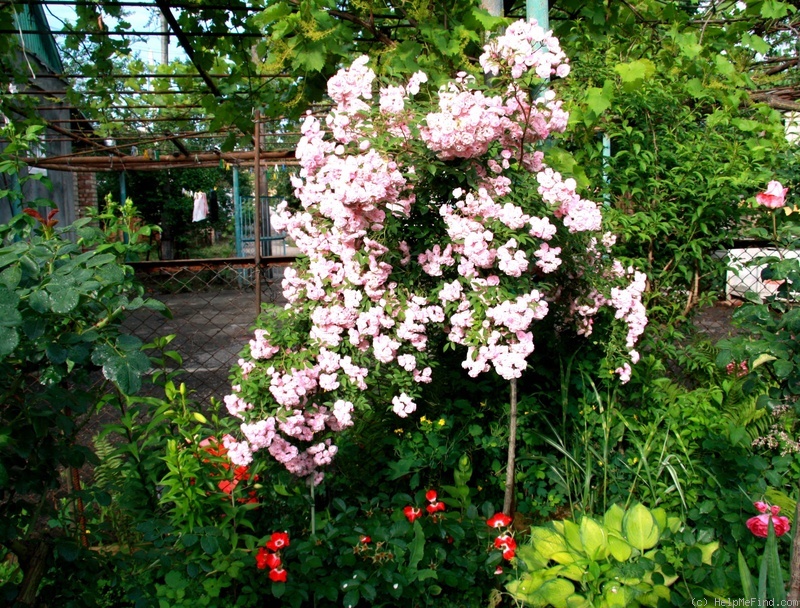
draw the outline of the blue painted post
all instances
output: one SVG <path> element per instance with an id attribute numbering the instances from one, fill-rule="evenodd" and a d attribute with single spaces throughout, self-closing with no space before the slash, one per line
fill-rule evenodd
<path id="1" fill-rule="evenodd" d="M 549 30 L 549 12 L 548 0 L 526 0 L 526 16 L 528 21 L 536 20 L 536 21 L 544 30 Z"/>
<path id="2" fill-rule="evenodd" d="M 120 173 L 120 181 L 119 179 L 120 187 L 120 205 L 124 205 L 127 198 L 126 185 L 126 175 L 124 171 Z"/>
<path id="3" fill-rule="evenodd" d="M 233 166 L 232 171 L 233 188 L 234 210 L 235 234 L 236 257 L 243 257 L 243 245 L 242 222 L 242 208 L 239 189 L 239 174 L 237 166 Z"/>

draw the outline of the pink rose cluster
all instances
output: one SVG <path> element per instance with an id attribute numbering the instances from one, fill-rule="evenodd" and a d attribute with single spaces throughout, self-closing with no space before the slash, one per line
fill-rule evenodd
<path id="1" fill-rule="evenodd" d="M 754 503 L 755 508 L 760 514 L 750 518 L 746 522 L 746 526 L 755 536 L 765 538 L 768 536 L 770 522 L 771 523 L 776 536 L 781 536 L 787 533 L 790 529 L 790 523 L 788 517 L 779 515 L 781 508 L 775 505 L 771 506 L 761 501 Z"/>
<path id="2" fill-rule="evenodd" d="M 531 98 L 531 79 L 567 75 L 570 67 L 556 39 L 536 25 L 519 21 L 486 45 L 480 62 L 485 72 L 495 77 L 488 86 L 464 73 L 430 95 L 430 102 L 416 100 L 428 77 L 420 71 L 401 84 L 376 85 L 377 77 L 363 56 L 330 80 L 327 90 L 334 106 L 324 122 L 309 113 L 295 153 L 301 169 L 292 181 L 299 208 L 280 205 L 272 224 L 291 238 L 304 255 L 295 267 L 286 269 L 282 285 L 288 303 L 281 324 L 308 329 L 302 336 L 278 339 L 279 333 L 258 329 L 236 374 L 241 378 L 225 401 L 231 415 L 241 418 L 242 441 L 229 441 L 228 455 L 236 464 L 247 464 L 262 449 L 293 473 L 317 484 L 338 450 L 331 436 L 351 426 L 356 410 L 371 406 L 365 397 L 375 367 L 393 369 L 381 379 L 390 383 L 394 396 L 384 405 L 401 418 L 415 413 L 421 385 L 432 380 L 432 357 L 427 348 L 433 331 L 464 347 L 463 366 L 472 378 L 492 369 L 505 379 L 520 378 L 535 347 L 537 325 L 580 286 L 602 282 L 557 319 L 556 326 L 571 319 L 587 337 L 602 307 L 628 329 L 624 341 L 630 362 L 639 357 L 633 347 L 647 322 L 641 299 L 645 276 L 611 263 L 612 236 L 601 234 L 602 217 L 599 205 L 578 195 L 576 182 L 547 166 L 537 144 L 566 128 L 568 117 L 552 90 Z M 422 190 L 425 179 L 416 169 L 457 165 L 466 178 L 450 192 Z M 418 224 L 424 216 L 425 238 L 406 231 Z M 627 361 L 615 370 L 624 381 L 631 375 Z"/>

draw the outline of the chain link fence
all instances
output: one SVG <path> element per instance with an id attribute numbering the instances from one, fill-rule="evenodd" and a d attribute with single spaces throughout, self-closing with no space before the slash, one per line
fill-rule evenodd
<path id="1" fill-rule="evenodd" d="M 718 292 L 711 294 L 715 301 L 713 305 L 698 311 L 694 318 L 695 326 L 714 340 L 728 337 L 736 332 L 730 319 L 737 307 L 755 297 L 763 301 L 770 297 L 787 297 L 779 292 L 784 281 L 765 278 L 764 272 L 768 264 L 779 260 L 798 259 L 798 251 L 776 249 L 770 241 L 736 240 L 730 249 L 716 253 L 715 257 L 719 260 L 724 281 Z M 788 304 L 800 303 L 800 293 L 788 293 Z"/>
<path id="2" fill-rule="evenodd" d="M 145 342 L 171 334 L 177 336 L 169 346 L 183 357 L 183 371 L 177 380 L 185 383 L 199 401 L 207 403 L 211 396 L 221 399 L 230 392 L 229 372 L 237 362 L 242 348 L 252 337 L 252 327 L 257 315 L 254 258 L 227 258 L 222 259 L 161 261 L 132 263 L 138 280 L 144 285 L 148 296 L 163 302 L 172 312 L 171 320 L 146 308 L 132 312 L 125 321 L 125 329 Z M 765 279 L 762 275 L 767 259 L 797 257 L 797 251 L 777 251 L 767 242 L 739 241 L 729 250 L 716 254 L 724 270 L 725 283 L 720 293 L 714 295 L 715 305 L 696 311 L 693 324 L 714 341 L 727 337 L 735 331 L 731 323 L 731 317 L 737 306 L 746 300 L 748 292 L 756 294 L 763 299 L 778 293 L 781 282 Z M 293 255 L 262 258 L 261 302 L 282 303 L 281 283 L 284 268 L 295 260 Z M 790 294 L 792 302 L 800 301 L 800 294 Z"/>
<path id="3" fill-rule="evenodd" d="M 131 263 L 138 281 L 145 287 L 146 295 L 164 303 L 172 313 L 171 319 L 148 309 L 139 309 L 129 314 L 124 323 L 124 329 L 147 343 L 159 337 L 175 334 L 168 349 L 177 351 L 183 359 L 182 373 L 175 380 L 185 383 L 200 403 L 207 403 L 212 396 L 221 399 L 230 392 L 229 372 L 238 360 L 240 351 L 252 336 L 252 328 L 258 312 L 254 258 L 228 258 L 223 259 L 155 261 Z M 261 274 L 261 303 L 281 303 L 281 282 L 284 267 L 294 262 L 294 255 L 262 259 Z"/>

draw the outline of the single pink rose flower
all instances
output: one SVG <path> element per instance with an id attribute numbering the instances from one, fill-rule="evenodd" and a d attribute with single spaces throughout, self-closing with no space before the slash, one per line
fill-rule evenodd
<path id="1" fill-rule="evenodd" d="M 760 501 L 758 501 L 753 504 L 759 513 L 765 513 L 770 509 L 769 505 L 764 502 Z"/>
<path id="2" fill-rule="evenodd" d="M 765 192 L 757 194 L 756 197 L 757 203 L 765 207 L 772 209 L 776 209 L 784 206 L 785 202 L 785 198 L 788 191 L 780 182 L 774 180 L 769 182 L 767 189 Z"/>
<path id="3" fill-rule="evenodd" d="M 746 521 L 747 528 L 757 537 L 765 538 L 768 536 L 769 522 L 771 517 L 776 536 L 781 536 L 789 531 L 790 525 L 788 518 L 784 516 L 771 515 L 767 513 L 762 514 L 751 518 Z"/>

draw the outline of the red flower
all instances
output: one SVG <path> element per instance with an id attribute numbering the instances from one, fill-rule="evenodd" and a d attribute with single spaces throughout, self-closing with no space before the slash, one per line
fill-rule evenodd
<path id="1" fill-rule="evenodd" d="M 512 518 L 508 516 L 503 513 L 497 513 L 486 521 L 488 525 L 493 528 L 499 528 L 506 527 L 512 522 Z"/>
<path id="2" fill-rule="evenodd" d="M 222 491 L 227 494 L 231 494 L 239 482 L 236 480 L 230 481 L 232 480 L 223 480 L 218 483 L 218 488 Z"/>
<path id="3" fill-rule="evenodd" d="M 515 552 L 517 545 L 513 537 L 508 534 L 504 534 L 497 537 L 494 542 L 494 546 L 502 551 L 503 559 L 510 560 L 515 557 Z"/>
<path id="4" fill-rule="evenodd" d="M 503 551 L 512 550 L 516 549 L 517 545 L 512 535 L 504 534 L 499 536 L 495 538 L 494 544 L 495 548 L 499 549 Z"/>
<path id="5" fill-rule="evenodd" d="M 495 570 L 494 573 L 496 575 L 500 575 L 503 573 L 503 569 L 502 567 L 498 565 Z"/>
<path id="6" fill-rule="evenodd" d="M 249 470 L 247 466 L 237 466 L 234 470 L 234 479 L 237 481 L 246 481 L 250 479 Z"/>
<path id="7" fill-rule="evenodd" d="M 276 532 L 271 535 L 271 539 L 266 543 L 266 547 L 274 551 L 278 551 L 283 548 L 290 545 L 288 534 L 284 532 Z"/>
<path id="8" fill-rule="evenodd" d="M 260 547 L 255 557 L 256 563 L 258 569 L 264 569 L 268 567 L 267 559 L 269 555 L 274 555 L 267 551 L 264 547 Z"/>
<path id="9" fill-rule="evenodd" d="M 409 505 L 404 508 L 403 512 L 407 519 L 412 523 L 418 518 L 422 516 L 422 510 Z"/>
<path id="10" fill-rule="evenodd" d="M 276 569 L 281 567 L 282 561 L 278 555 L 274 553 L 268 553 L 265 559 L 266 565 L 271 569 Z"/>
<path id="11" fill-rule="evenodd" d="M 269 574 L 270 579 L 275 582 L 285 582 L 287 579 L 287 573 L 284 569 L 280 568 L 276 568 L 271 570 Z"/>
<path id="12" fill-rule="evenodd" d="M 371 542 L 371 537 L 364 535 L 366 536 L 362 536 L 359 541 L 360 543 L 367 544 Z"/>
<path id="13" fill-rule="evenodd" d="M 431 489 L 426 494 L 426 499 L 430 502 L 436 502 L 437 498 L 437 493 L 435 490 Z"/>
<path id="14" fill-rule="evenodd" d="M 445 504 L 440 501 L 433 501 L 428 505 L 427 504 L 426 509 L 429 514 L 433 514 L 439 511 L 445 511 Z"/>
<path id="15" fill-rule="evenodd" d="M 225 456 L 227 453 L 227 448 L 225 448 L 223 444 L 219 443 L 216 438 L 212 436 L 201 441 L 198 445 L 206 451 L 209 455 L 219 457 Z"/>
<path id="16" fill-rule="evenodd" d="M 768 513 L 763 513 L 746 520 L 746 526 L 755 536 L 765 538 L 768 536 L 769 522 L 771 518 L 776 537 L 781 536 L 790 530 L 790 523 L 787 517 L 783 516 L 771 515 Z"/>

